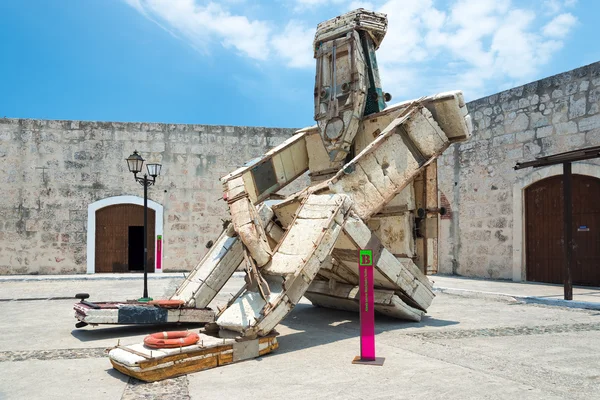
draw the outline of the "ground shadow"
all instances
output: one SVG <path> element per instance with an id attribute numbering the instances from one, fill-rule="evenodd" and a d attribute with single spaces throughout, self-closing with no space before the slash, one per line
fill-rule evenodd
<path id="1" fill-rule="evenodd" d="M 81 341 L 84 342 L 115 338 L 119 338 L 151 334 L 162 331 L 187 330 L 197 330 L 204 326 L 204 324 L 192 323 L 182 323 L 182 324 L 138 325 L 123 325 L 108 327 L 86 327 L 72 330 L 71 335 Z"/>
<path id="2" fill-rule="evenodd" d="M 304 303 L 297 305 L 287 318 L 280 324 L 293 330 L 298 331 L 278 338 L 280 346 L 276 353 L 282 354 L 360 336 L 360 321 L 358 312 L 345 311 L 319 307 Z M 388 316 L 376 314 L 375 321 L 375 328 L 376 334 L 391 331 L 410 329 L 417 333 L 419 328 L 443 327 L 457 325 L 458 321 L 445 320 L 424 316 L 420 322 L 403 321 Z"/>
<path id="3" fill-rule="evenodd" d="M 124 383 L 128 383 L 130 379 L 130 377 L 113 368 L 109 368 L 111 369 L 106 369 L 105 372 L 112 377 L 120 380 Z"/>
<path id="4" fill-rule="evenodd" d="M 278 337 L 279 345 L 276 354 L 284 354 L 359 336 L 360 330 L 359 313 L 320 307 L 310 304 L 302 303 L 296 305 L 292 312 L 279 324 L 297 332 Z M 147 334 L 163 330 L 174 330 L 173 325 L 153 325 L 149 326 L 123 326 L 94 330 L 75 330 L 71 333 L 82 341 L 97 340 L 113 337 L 132 336 Z M 415 333 L 420 328 L 442 327 L 456 325 L 460 322 L 433 318 L 426 315 L 420 322 L 403 321 L 383 315 L 376 314 L 376 334 L 391 331 L 410 329 Z M 113 369 L 109 374 L 122 380 L 129 378 L 124 374 Z M 201 328 L 199 324 L 189 325 L 189 329 Z M 257 357 L 254 361 L 262 362 L 262 357 Z M 164 381 L 170 381 L 177 378 L 171 378 Z M 184 329 L 183 324 L 177 329 Z"/>

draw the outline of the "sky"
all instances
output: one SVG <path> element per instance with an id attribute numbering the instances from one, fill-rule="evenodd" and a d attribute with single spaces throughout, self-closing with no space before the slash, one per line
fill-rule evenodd
<path id="1" fill-rule="evenodd" d="M 313 91 L 315 72 L 312 44 L 317 23 L 360 7 L 385 13 L 388 17 L 388 32 L 377 54 L 383 90 L 392 94 L 394 103 L 449 90 L 462 90 L 469 101 L 595 62 L 600 61 L 597 26 L 600 13 L 600 0 L 263 0 L 1 0 L 0 8 L 0 117 L 19 118 L 237 125 L 298 128 L 313 125 Z"/>

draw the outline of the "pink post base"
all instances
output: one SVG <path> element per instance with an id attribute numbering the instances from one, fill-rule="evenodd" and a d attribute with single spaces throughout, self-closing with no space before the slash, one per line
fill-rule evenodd
<path id="1" fill-rule="evenodd" d="M 354 358 L 352 364 L 383 365 L 384 359 L 375 355 L 375 332 L 374 309 L 374 274 L 372 265 L 365 266 L 361 265 L 359 267 L 360 313 L 361 339 L 361 355 Z"/>

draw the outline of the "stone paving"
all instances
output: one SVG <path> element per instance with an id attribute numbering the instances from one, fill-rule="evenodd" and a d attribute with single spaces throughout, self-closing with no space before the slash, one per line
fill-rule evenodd
<path id="1" fill-rule="evenodd" d="M 134 378 L 130 378 L 121 400 L 163 399 L 166 400 L 186 400 L 190 399 L 188 388 L 188 380 L 187 376 L 174 378 L 152 383 L 144 382 Z"/>
<path id="2" fill-rule="evenodd" d="M 438 293 L 426 317 L 418 324 L 381 317 L 376 318 L 377 354 L 386 358 L 384 367 L 353 366 L 350 361 L 359 351 L 359 322 L 355 313 L 316 308 L 304 299 L 278 328 L 280 348 L 272 354 L 254 360 L 153 383 L 146 383 L 126 376 L 112 369 L 105 351 L 119 342 L 126 345 L 140 342 L 146 334 L 166 328 L 112 326 L 97 328 L 74 329 L 73 300 L 13 301 L 0 302 L 0 399 L 167 399 L 253 399 L 308 398 L 312 399 L 397 398 L 426 399 L 585 399 L 594 398 L 600 389 L 600 365 L 597 361 L 600 345 L 600 311 L 521 303 L 504 298 L 480 298 Z M 94 282 L 91 295 L 97 298 L 100 288 L 106 301 L 116 293 L 125 298 L 136 295 L 140 287 L 117 281 Z M 63 296 L 77 286 L 56 282 L 48 285 L 45 292 Z M 152 289 L 157 297 L 172 290 L 177 280 L 162 279 Z M 16 282 L 0 283 L 0 290 L 17 295 Z M 228 291 L 236 291 L 236 279 L 228 287 Z M 228 300 L 226 292 L 214 304 Z M 36 378 L 36 385 L 31 385 L 32 376 Z"/>

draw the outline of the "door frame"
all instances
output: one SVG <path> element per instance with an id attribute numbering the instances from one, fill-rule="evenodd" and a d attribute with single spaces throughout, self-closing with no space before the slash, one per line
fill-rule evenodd
<path id="1" fill-rule="evenodd" d="M 121 204 L 132 204 L 142 206 L 144 205 L 144 199 L 136 196 L 125 195 L 123 196 L 116 196 L 102 199 L 88 205 L 87 232 L 87 274 L 95 274 L 95 253 L 96 231 L 96 211 L 109 206 Z M 153 238 L 156 242 L 158 236 L 163 234 L 163 206 L 149 199 L 147 207 L 155 211 L 155 230 Z M 158 266 L 158 260 L 157 255 L 159 247 L 155 245 L 155 262 Z M 154 273 L 162 273 L 162 269 L 155 269 Z M 161 252 L 161 260 L 160 264 L 163 265 L 162 260 L 164 252 Z"/>
<path id="2" fill-rule="evenodd" d="M 553 165 L 546 167 L 536 169 L 519 178 L 513 186 L 513 223 L 512 227 L 513 249 L 513 262 L 512 269 L 513 281 L 518 282 L 526 281 L 526 255 L 525 240 L 526 236 L 525 215 L 525 189 L 535 183 L 553 176 L 563 175 L 563 165 Z M 600 179 L 600 165 L 582 162 L 572 162 L 572 174 L 582 175 Z"/>

